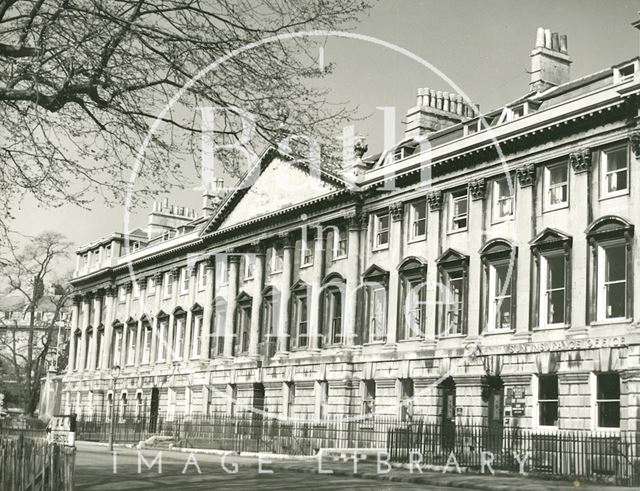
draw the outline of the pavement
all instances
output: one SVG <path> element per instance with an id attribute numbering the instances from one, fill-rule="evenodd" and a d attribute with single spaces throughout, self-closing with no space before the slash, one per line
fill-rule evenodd
<path id="1" fill-rule="evenodd" d="M 336 490 L 341 489 L 420 489 L 426 491 L 441 491 L 455 489 L 510 491 L 516 489 L 522 491 L 585 489 L 602 491 L 629 490 L 636 488 L 615 486 L 579 481 L 555 480 L 500 474 L 457 473 L 453 465 L 446 472 L 414 468 L 411 472 L 406 466 L 379 464 L 374 461 L 357 462 L 355 470 L 353 461 L 345 461 L 327 457 L 301 457 L 293 458 L 279 455 L 237 454 L 201 449 L 148 449 L 141 452 L 145 460 L 139 459 L 136 449 L 117 446 L 115 459 L 104 444 L 77 442 L 78 451 L 76 463 L 76 489 L 91 491 L 118 489 L 194 489 L 290 489 Z M 157 456 L 161 451 L 162 473 L 158 472 L 158 462 L 151 464 Z"/>

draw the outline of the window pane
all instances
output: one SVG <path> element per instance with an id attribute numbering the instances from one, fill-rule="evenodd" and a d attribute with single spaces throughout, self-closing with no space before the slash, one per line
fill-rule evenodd
<path id="1" fill-rule="evenodd" d="M 496 327 L 499 329 L 511 329 L 511 298 L 503 298 L 501 302 L 498 303 L 497 308 L 497 312 Z"/>
<path id="2" fill-rule="evenodd" d="M 418 220 L 423 219 L 426 217 L 426 203 L 418 203 L 413 205 L 414 220 Z"/>
<path id="3" fill-rule="evenodd" d="M 607 171 L 609 172 L 617 170 L 624 169 L 627 167 L 627 148 L 623 147 L 618 149 L 606 152 L 607 166 Z"/>
<path id="4" fill-rule="evenodd" d="M 614 401 L 610 402 L 598 402 L 598 427 L 611 427 L 615 428 L 620 426 L 620 405 L 619 401 Z"/>
<path id="5" fill-rule="evenodd" d="M 549 182 L 551 186 L 561 184 L 567 182 L 567 168 L 566 164 L 561 166 L 553 167 L 549 169 Z"/>
<path id="6" fill-rule="evenodd" d="M 553 256 L 546 258 L 548 270 L 547 289 L 556 289 L 565 287 L 565 260 L 564 256 Z"/>
<path id="7" fill-rule="evenodd" d="M 547 299 L 548 303 L 547 308 L 547 324 L 560 324 L 565 322 L 565 294 L 564 289 L 562 290 L 551 291 L 547 293 Z"/>
<path id="8" fill-rule="evenodd" d="M 557 426 L 558 422 L 558 401 L 546 401 L 544 402 L 540 402 L 539 407 L 539 424 L 545 426 Z"/>
<path id="9" fill-rule="evenodd" d="M 538 377 L 539 385 L 539 400 L 554 400 L 558 399 L 558 380 L 557 376 L 553 375 L 542 375 Z"/>
<path id="10" fill-rule="evenodd" d="M 509 264 L 500 264 L 494 266 L 495 276 L 496 280 L 495 285 L 495 290 L 494 292 L 496 296 L 507 296 L 511 294 L 508 287 L 508 282 Z M 505 284 L 507 286 L 505 289 Z"/>
<path id="11" fill-rule="evenodd" d="M 615 283 L 613 284 L 606 285 L 606 317 L 611 318 L 626 317 L 626 283 Z"/>
<path id="12" fill-rule="evenodd" d="M 615 373 L 603 373 L 597 375 L 597 399 L 620 399 L 620 383 L 619 374 Z"/>

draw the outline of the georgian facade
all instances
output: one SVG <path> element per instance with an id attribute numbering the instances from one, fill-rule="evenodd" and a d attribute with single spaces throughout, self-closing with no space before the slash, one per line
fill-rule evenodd
<path id="1" fill-rule="evenodd" d="M 639 107 L 640 77 L 637 58 L 575 81 L 567 80 L 546 80 L 546 56 L 567 57 L 565 48 L 543 43 L 532 52 L 532 67 L 538 67 L 528 94 L 515 102 L 479 117 L 459 96 L 421 88 L 416 106 L 408 111 L 406 139 L 391 151 L 370 157 L 360 142 L 348 176 L 316 172 L 269 149 L 237 189 L 222 200 L 206 196 L 203 216 L 164 203 L 156 205 L 150 219 L 154 233 L 136 230 L 128 237 L 115 234 L 79 250 L 69 368 L 64 380 L 63 409 L 88 415 L 120 404 L 120 414 L 239 413 L 253 409 L 299 419 L 368 415 L 423 416 L 444 423 L 461 422 L 555 429 L 637 429 L 640 391 L 640 252 L 634 228 L 640 219 L 639 153 L 640 149 Z"/>

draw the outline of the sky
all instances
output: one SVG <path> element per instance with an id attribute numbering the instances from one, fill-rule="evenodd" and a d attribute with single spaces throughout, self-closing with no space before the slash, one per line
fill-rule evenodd
<path id="1" fill-rule="evenodd" d="M 514 100 L 528 91 L 530 52 L 533 48 L 537 27 L 544 27 L 568 36 L 568 51 L 572 59 L 571 78 L 577 78 L 613 65 L 640 54 L 640 33 L 629 24 L 639 18 L 640 0 L 482 0 L 380 0 L 352 31 L 394 44 L 426 60 L 436 71 L 430 70 L 408 57 L 379 45 L 365 41 L 331 37 L 323 40 L 325 62 L 334 64 L 334 72 L 324 81 L 331 90 L 330 99 L 357 106 L 366 119 L 355 122 L 356 131 L 367 136 L 370 151 L 382 150 L 383 116 L 378 107 L 396 107 L 396 136 L 401 136 L 403 115 L 415 104 L 417 88 L 424 87 L 455 92 L 446 80 L 450 80 L 485 112 Z M 40 208 L 33 199 L 26 199 L 21 206 L 14 228 L 25 234 L 32 235 L 47 230 L 56 230 L 64 234 L 78 246 L 91 242 L 114 231 L 123 231 L 124 211 L 121 205 L 95 201 L 88 210 L 70 206 L 53 209 Z M 201 208 L 201 197 L 194 182 L 187 182 L 184 190 L 175 191 L 169 198 L 172 204 Z M 132 226 L 146 226 L 148 209 L 138 209 L 132 217 Z"/>

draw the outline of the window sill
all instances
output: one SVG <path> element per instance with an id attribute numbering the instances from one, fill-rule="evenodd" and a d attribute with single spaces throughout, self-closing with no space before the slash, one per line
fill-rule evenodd
<path id="1" fill-rule="evenodd" d="M 336 262 L 342 260 L 344 260 L 348 257 L 345 255 L 341 256 L 332 257 L 332 262 Z"/>
<path id="2" fill-rule="evenodd" d="M 485 329 L 480 335 L 481 336 L 489 336 L 498 335 L 509 334 L 513 334 L 517 331 L 514 329 L 499 329 L 489 330 Z"/>
<path id="3" fill-rule="evenodd" d="M 447 231 L 447 235 L 453 235 L 466 232 L 468 231 L 468 227 L 463 227 L 465 228 L 455 229 L 450 229 Z"/>
<path id="4" fill-rule="evenodd" d="M 419 337 L 412 337 L 412 338 L 397 340 L 398 343 L 401 343 L 418 342 L 422 341 L 425 338 Z"/>
<path id="5" fill-rule="evenodd" d="M 620 427 L 597 427 L 592 430 L 596 433 L 602 435 L 619 434 L 621 431 Z"/>
<path id="6" fill-rule="evenodd" d="M 424 242 L 425 241 L 427 236 L 426 235 L 411 238 L 406 242 L 409 244 Z"/>
<path id="7" fill-rule="evenodd" d="M 491 224 L 494 225 L 507 222 L 514 221 L 515 217 L 515 215 L 511 215 L 509 216 L 497 218 L 493 218 Z"/>
<path id="8" fill-rule="evenodd" d="M 548 213 L 563 209 L 565 209 L 569 208 L 569 204 L 570 203 L 566 202 L 564 203 L 553 205 L 545 204 L 543 211 L 543 213 Z"/>
<path id="9" fill-rule="evenodd" d="M 309 268 L 313 266 L 313 262 L 309 263 L 303 264 L 300 265 L 300 269 L 305 269 Z"/>
<path id="10" fill-rule="evenodd" d="M 570 327 L 570 325 L 566 324 L 548 324 L 550 325 L 537 326 L 533 327 L 533 331 L 535 332 L 542 331 L 546 331 L 561 330 L 566 329 Z"/>
<path id="11" fill-rule="evenodd" d="M 627 187 L 627 189 L 619 191 L 603 194 L 605 193 L 601 193 L 601 196 L 599 197 L 599 201 L 603 201 L 605 200 L 629 195 L 629 190 Z"/>
<path id="12" fill-rule="evenodd" d="M 594 327 L 612 325 L 629 324 L 633 322 L 633 318 L 612 318 L 610 319 L 605 319 L 591 322 L 589 325 Z"/>
<path id="13" fill-rule="evenodd" d="M 465 334 L 450 334 L 446 335 L 439 336 L 435 339 L 437 340 L 458 339 L 467 337 L 467 335 Z"/>
<path id="14" fill-rule="evenodd" d="M 558 426 L 533 426 L 531 431 L 539 432 L 545 434 L 554 434 L 558 432 L 559 430 Z"/>
<path id="15" fill-rule="evenodd" d="M 378 346 L 386 344 L 386 338 L 385 340 L 381 340 L 371 341 L 368 342 L 363 344 L 363 346 Z"/>
<path id="16" fill-rule="evenodd" d="M 389 249 L 389 244 L 383 244 L 385 245 L 381 245 L 373 247 L 372 248 L 372 252 L 376 252 L 385 251 Z"/>
<path id="17" fill-rule="evenodd" d="M 282 273 L 282 270 L 277 270 L 279 271 L 270 271 L 270 276 L 277 275 Z"/>

